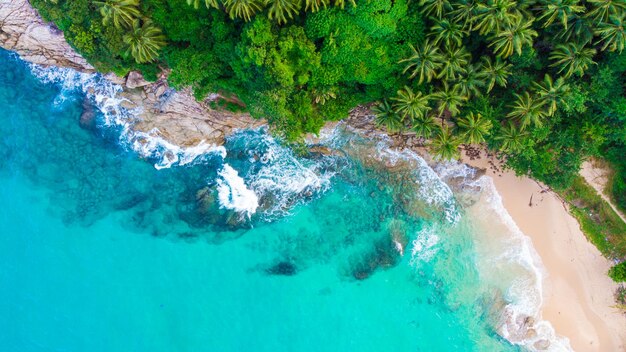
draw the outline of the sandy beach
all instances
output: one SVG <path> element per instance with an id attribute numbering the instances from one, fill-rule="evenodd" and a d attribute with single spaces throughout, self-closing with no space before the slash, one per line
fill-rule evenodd
<path id="1" fill-rule="evenodd" d="M 540 256 L 547 273 L 544 284 L 544 304 L 542 308 L 542 318 L 552 323 L 558 335 L 567 337 L 575 351 L 626 351 L 626 315 L 614 307 L 613 293 L 618 286 L 606 275 L 611 263 L 589 242 L 581 231 L 577 222 L 568 212 L 558 197 L 550 191 L 543 192 L 544 186 L 527 177 L 517 177 L 512 171 L 500 171 L 492 167 L 484 155 L 481 159 L 471 160 L 467 158 L 463 161 L 475 167 L 487 169 L 487 175 L 491 176 L 507 210 L 520 229 L 531 238 L 534 247 Z"/>

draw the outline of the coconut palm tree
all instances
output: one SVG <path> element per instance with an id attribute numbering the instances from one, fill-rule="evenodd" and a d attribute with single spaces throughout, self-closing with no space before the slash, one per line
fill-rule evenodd
<path id="1" fill-rule="evenodd" d="M 596 54 L 596 50 L 592 48 L 585 48 L 584 45 L 575 43 L 567 43 L 565 44 L 557 45 L 548 58 L 555 61 L 550 66 L 559 68 L 558 73 L 566 72 L 564 73 L 565 79 L 575 73 L 581 77 L 591 64 L 595 64 L 592 57 Z"/>
<path id="2" fill-rule="evenodd" d="M 569 86 L 565 82 L 564 77 L 559 77 L 555 82 L 550 75 L 546 74 L 542 83 L 533 82 L 537 91 L 539 98 L 547 107 L 548 115 L 553 115 L 556 111 L 559 105 L 567 104 L 565 98 L 569 92 Z"/>
<path id="3" fill-rule="evenodd" d="M 445 18 L 435 22 L 435 25 L 432 26 L 430 31 L 429 36 L 433 37 L 433 41 L 435 45 L 439 45 L 439 43 L 444 43 L 446 47 L 451 47 L 449 46 L 455 45 L 459 47 L 462 46 L 462 40 L 467 34 L 467 33 L 460 24 L 454 21 Z"/>
<path id="4" fill-rule="evenodd" d="M 440 79 L 442 78 L 447 81 L 454 81 L 466 72 L 466 68 L 471 59 L 471 54 L 467 52 L 464 47 L 453 47 L 455 46 L 446 48 L 444 55 L 440 72 L 436 77 Z"/>
<path id="5" fill-rule="evenodd" d="M 610 16 L 615 15 L 619 15 L 622 11 L 626 10 L 626 2 L 623 0 L 586 0 L 592 6 L 592 10 L 588 12 L 586 16 L 592 19 L 596 22 L 605 22 L 609 20 Z"/>
<path id="6" fill-rule="evenodd" d="M 443 89 L 430 95 L 437 104 L 438 117 L 439 116 L 443 118 L 444 111 L 448 111 L 451 116 L 456 116 L 460 111 L 460 107 L 465 103 L 463 102 L 467 100 L 467 96 L 463 95 L 460 90 L 457 86 L 450 88 L 448 84 L 444 80 Z"/>
<path id="7" fill-rule="evenodd" d="M 407 64 L 403 72 L 404 73 L 410 70 L 411 72 L 410 79 L 419 76 L 418 84 L 421 84 L 425 81 L 430 82 L 442 65 L 443 57 L 438 48 L 435 44 L 427 40 L 426 40 L 422 46 L 416 49 L 415 47 L 411 46 L 412 54 L 409 58 L 401 60 L 400 62 L 406 62 Z"/>
<path id="8" fill-rule="evenodd" d="M 568 23 L 567 29 L 562 29 L 558 34 L 557 32 L 556 38 L 565 42 L 571 42 L 575 41 L 578 43 L 585 45 L 591 42 L 594 36 L 594 27 L 590 20 L 586 17 L 582 17 L 574 16 Z"/>
<path id="9" fill-rule="evenodd" d="M 595 44 L 604 43 L 602 50 L 606 50 L 607 48 L 611 51 L 617 51 L 621 53 L 623 51 L 626 44 L 626 32 L 625 25 L 626 11 L 623 11 L 621 15 L 614 15 L 609 17 L 609 21 L 600 23 L 595 33 L 601 38 Z"/>
<path id="10" fill-rule="evenodd" d="M 525 144 L 524 142 L 528 135 L 523 129 L 517 127 L 514 123 L 509 122 L 507 126 L 503 128 L 501 128 L 496 138 L 501 144 L 500 149 L 505 152 L 514 153 L 521 152 L 524 148 Z"/>
<path id="11" fill-rule="evenodd" d="M 418 118 L 425 116 L 430 109 L 429 104 L 429 96 L 424 95 L 420 92 L 414 92 L 410 87 L 406 86 L 397 92 L 397 96 L 392 99 L 396 102 L 392 105 L 396 112 L 401 116 L 403 120 L 408 118 L 411 122 Z"/>
<path id="12" fill-rule="evenodd" d="M 246 21 L 250 21 L 253 16 L 263 8 L 263 2 L 260 0 L 224 0 L 224 4 L 226 11 L 229 15 L 231 19 L 240 18 Z"/>
<path id="13" fill-rule="evenodd" d="M 207 8 L 211 8 L 212 7 L 217 9 L 219 8 L 219 4 L 218 0 L 204 0 L 204 3 Z M 187 4 L 194 7 L 196 9 L 198 9 L 200 5 L 201 1 L 202 0 L 187 0 Z"/>
<path id="14" fill-rule="evenodd" d="M 449 127 L 445 126 L 440 129 L 432 141 L 431 146 L 436 158 L 440 160 L 448 160 L 457 159 L 460 155 L 458 148 L 460 144 L 460 140 L 455 136 L 452 133 Z"/>
<path id="15" fill-rule="evenodd" d="M 158 58 L 158 52 L 166 43 L 165 38 L 160 29 L 153 24 L 150 20 L 145 19 L 142 21 L 136 19 L 127 33 L 123 37 L 123 41 L 128 47 L 128 51 L 133 57 L 137 63 L 145 63 L 153 61 Z"/>
<path id="16" fill-rule="evenodd" d="M 449 0 L 420 0 L 419 6 L 422 6 L 424 14 L 430 16 L 434 16 L 439 19 L 443 18 L 444 13 L 452 9 L 452 6 Z"/>
<path id="17" fill-rule="evenodd" d="M 142 15 L 139 9 L 139 0 L 107 0 L 105 1 L 95 1 L 94 3 L 98 5 L 101 14 L 103 18 L 103 24 L 107 25 L 111 20 L 116 28 L 129 28 L 133 27 L 133 22 Z"/>
<path id="18" fill-rule="evenodd" d="M 400 115 L 396 113 L 396 112 L 386 99 L 372 107 L 372 111 L 376 116 L 376 120 L 375 124 L 379 127 L 383 126 L 390 132 L 396 132 L 402 130 L 404 126 Z"/>
<path id="19" fill-rule="evenodd" d="M 492 127 L 492 122 L 484 117 L 479 113 L 471 112 L 457 120 L 457 125 L 463 137 L 467 144 L 479 144 L 485 142 L 485 137 L 488 136 Z"/>
<path id="20" fill-rule="evenodd" d="M 487 56 L 482 58 L 482 66 L 481 70 L 480 75 L 487 83 L 487 94 L 493 89 L 496 84 L 501 87 L 506 87 L 507 83 L 507 79 L 511 72 L 510 71 L 512 65 L 502 61 L 498 56 L 493 63 L 490 57 Z"/>
<path id="21" fill-rule="evenodd" d="M 540 11 L 541 15 L 537 20 L 542 23 L 544 28 L 549 26 L 558 20 L 566 31 L 567 29 L 570 18 L 576 17 L 578 13 L 581 13 L 585 11 L 585 6 L 581 5 L 579 0 L 549 0 L 543 2 L 540 6 Z"/>
<path id="22" fill-rule="evenodd" d="M 295 14 L 297 14 L 300 8 L 300 0 L 266 0 L 266 5 L 269 5 L 268 10 L 268 18 L 271 19 L 276 20 L 279 24 L 283 24 L 287 22 L 287 18 L 292 19 Z"/>
<path id="23" fill-rule="evenodd" d="M 426 139 L 430 138 L 438 132 L 442 128 L 433 117 L 427 114 L 417 118 L 413 122 L 412 129 L 416 134 L 419 137 Z"/>
<path id="24" fill-rule="evenodd" d="M 320 10 L 320 7 L 327 8 L 328 3 L 329 4 L 330 0 L 305 0 L 305 10 L 307 11 L 316 12 Z"/>
<path id="25" fill-rule="evenodd" d="M 512 110 L 507 116 L 511 118 L 515 118 L 520 120 L 522 128 L 532 125 L 539 127 L 543 126 L 543 120 L 545 117 L 544 102 L 532 96 L 527 92 L 525 92 L 521 95 L 515 94 L 517 99 L 513 105 L 511 106 Z"/>
<path id="26" fill-rule="evenodd" d="M 538 33 L 532 29 L 533 20 L 526 20 L 521 16 L 515 18 L 510 24 L 504 27 L 504 29 L 498 32 L 491 38 L 492 42 L 488 45 L 494 48 L 496 55 L 503 57 L 507 57 L 511 55 L 515 52 L 519 55 L 521 55 L 523 46 L 528 46 L 532 47 L 533 43 L 533 38 L 538 36 Z"/>
<path id="27" fill-rule="evenodd" d="M 473 28 L 479 31 L 479 33 L 483 35 L 491 33 L 497 33 L 501 31 L 501 29 L 512 24 L 516 17 L 522 17 L 521 12 L 516 8 L 520 5 L 514 0 L 490 0 L 482 2 L 478 2 L 476 10 L 477 15 L 475 23 Z"/>
<path id="28" fill-rule="evenodd" d="M 480 96 L 485 86 L 485 82 L 481 74 L 479 65 L 475 64 L 471 64 L 466 67 L 465 73 L 459 80 L 456 84 L 458 88 L 461 93 L 469 98 L 472 96 Z"/>
<path id="29" fill-rule="evenodd" d="M 476 18 L 476 2 L 473 0 L 462 0 L 456 1 L 453 5 L 453 9 L 450 13 L 451 18 L 458 23 L 462 23 L 462 28 L 470 31 L 473 29 L 473 25 Z"/>

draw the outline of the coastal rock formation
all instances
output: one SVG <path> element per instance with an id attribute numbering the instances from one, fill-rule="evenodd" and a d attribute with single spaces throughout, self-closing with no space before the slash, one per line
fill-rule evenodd
<path id="1" fill-rule="evenodd" d="M 17 52 L 24 60 L 46 66 L 69 67 L 84 72 L 95 72 L 94 68 L 86 60 L 73 50 L 66 41 L 62 31 L 58 30 L 54 25 L 46 23 L 32 7 L 27 0 L 0 0 L 0 47 Z"/>
<path id="2" fill-rule="evenodd" d="M 156 134 L 169 142 L 182 147 L 188 147 L 197 145 L 202 142 L 219 145 L 223 145 L 225 137 L 239 129 L 256 128 L 267 124 L 264 120 L 253 119 L 249 114 L 234 113 L 223 111 L 217 111 L 210 108 L 206 102 L 200 102 L 195 99 L 190 89 L 185 89 L 177 91 L 168 86 L 166 79 L 162 77 L 157 82 L 146 85 L 140 88 L 130 89 L 127 84 L 122 96 L 129 101 L 125 103 L 127 108 L 138 108 L 140 120 L 133 126 L 134 130 L 151 134 Z"/>

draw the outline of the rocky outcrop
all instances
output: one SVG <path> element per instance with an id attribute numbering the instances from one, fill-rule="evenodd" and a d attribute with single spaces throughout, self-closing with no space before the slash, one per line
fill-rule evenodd
<path id="1" fill-rule="evenodd" d="M 68 67 L 85 72 L 94 72 L 94 68 L 86 60 L 73 50 L 65 40 L 63 33 L 54 26 L 46 23 L 32 7 L 27 0 L 0 0 L 0 47 L 16 52 L 26 61 L 46 66 L 53 66 Z"/>
<path id="2" fill-rule="evenodd" d="M 163 77 L 156 82 L 145 85 L 140 88 L 130 89 L 127 84 L 122 96 L 127 99 L 127 108 L 138 108 L 140 120 L 134 124 L 133 129 L 139 131 L 158 135 L 172 143 L 184 147 L 194 146 L 203 141 L 207 143 L 219 145 L 224 144 L 224 138 L 239 129 L 256 128 L 266 124 L 265 120 L 254 119 L 248 114 L 235 113 L 214 110 L 209 107 L 207 101 L 199 102 L 194 98 L 190 88 L 177 91 L 168 86 L 166 78 Z"/>

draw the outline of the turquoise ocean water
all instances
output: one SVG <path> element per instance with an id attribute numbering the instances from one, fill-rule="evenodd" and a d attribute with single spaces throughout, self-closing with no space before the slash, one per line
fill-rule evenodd
<path id="1" fill-rule="evenodd" d="M 501 287 L 493 277 L 507 277 L 507 264 L 498 264 L 500 272 L 485 273 L 487 249 L 480 247 L 480 227 L 469 215 L 476 199 L 463 201 L 421 159 L 386 151 L 353 135 L 339 134 L 326 142 L 342 152 L 330 155 L 295 156 L 262 131 L 243 131 L 228 139 L 225 159 L 218 153 L 202 156 L 190 163 L 157 170 L 160 150 L 142 159 L 124 137 L 123 127 L 109 126 L 97 100 L 62 80 L 52 81 L 33 76 L 33 69 L 8 52 L 0 51 L 0 242 L 0 345 L 2 351 L 515 351 L 519 349 L 498 334 L 503 307 L 519 298 L 504 278 Z M 94 109 L 95 122 L 79 122 L 85 110 Z"/>

